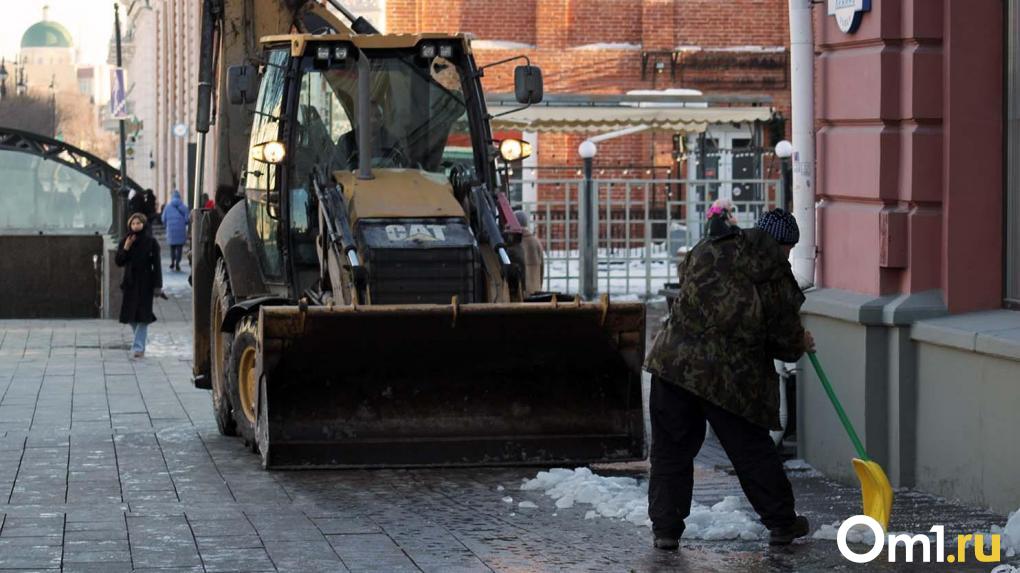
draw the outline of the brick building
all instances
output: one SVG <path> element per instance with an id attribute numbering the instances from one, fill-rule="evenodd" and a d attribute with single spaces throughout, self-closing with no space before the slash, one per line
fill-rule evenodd
<path id="1" fill-rule="evenodd" d="M 788 48 L 789 42 L 786 0 L 748 0 L 741 2 L 719 2 L 715 0 L 522 0 L 511 5 L 493 0 L 385 0 L 387 32 L 458 31 L 474 34 L 476 57 L 481 65 L 523 53 L 544 70 L 546 94 L 623 94 L 632 90 L 692 88 L 708 93 L 771 95 L 776 109 L 789 118 Z M 660 178 L 673 171 L 673 138 L 668 134 L 643 133 L 600 145 L 600 167 L 640 167 L 645 174 L 651 166 Z M 579 135 L 542 134 L 538 162 L 544 166 L 578 166 L 577 146 L 583 138 Z M 512 64 L 488 69 L 484 81 L 487 93 L 505 93 L 512 90 Z M 723 136 L 719 145 L 725 148 L 730 140 Z"/>
<path id="2" fill-rule="evenodd" d="M 859 16 L 859 29 L 842 30 L 823 4 L 814 4 L 817 230 L 816 285 L 803 309 L 807 326 L 814 334 L 821 358 L 871 457 L 882 464 L 894 486 L 908 486 L 1001 511 L 1014 511 L 1020 499 L 1020 458 L 1014 455 L 1020 422 L 1020 236 L 1020 0 L 874 0 Z M 809 365 L 801 364 L 806 377 L 798 392 L 800 454 L 825 474 L 856 483 L 847 461 L 853 451 Z"/>

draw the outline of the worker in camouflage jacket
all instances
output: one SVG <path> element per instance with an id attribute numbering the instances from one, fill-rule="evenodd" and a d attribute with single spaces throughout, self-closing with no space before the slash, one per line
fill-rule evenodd
<path id="1" fill-rule="evenodd" d="M 719 226 L 688 253 L 681 267 L 679 292 L 663 330 L 658 334 L 644 366 L 652 375 L 650 403 L 652 434 L 649 511 L 657 548 L 677 550 L 691 506 L 693 487 L 693 462 L 704 441 L 707 420 L 730 458 L 746 496 L 770 532 L 770 544 L 787 544 L 808 533 L 808 520 L 795 514 L 793 492 L 768 430 L 779 430 L 779 387 L 773 359 L 794 362 L 813 347 L 813 338 L 802 326 L 799 313 L 804 298 L 794 278 L 787 257 L 800 235 L 794 217 L 780 209 L 763 214 L 756 229 L 743 230 L 733 225 Z"/>

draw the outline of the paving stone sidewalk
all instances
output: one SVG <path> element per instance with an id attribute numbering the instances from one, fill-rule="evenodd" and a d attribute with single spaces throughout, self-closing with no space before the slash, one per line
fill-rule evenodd
<path id="1" fill-rule="evenodd" d="M 832 541 L 808 540 L 786 549 L 770 550 L 763 541 L 686 542 L 680 554 L 651 550 L 649 529 L 610 519 L 583 519 L 588 506 L 560 509 L 540 493 L 517 491 L 522 479 L 534 477 L 539 468 L 423 470 L 265 472 L 239 440 L 217 434 L 207 391 L 193 389 L 190 380 L 190 307 L 184 275 L 166 271 L 170 301 L 159 301 L 146 358 L 129 359 L 130 330 L 114 321 L 0 321 L 0 570 L 88 572 L 149 571 L 386 571 L 816 571 L 848 568 Z M 925 531 L 934 523 L 944 523 L 961 532 L 984 531 L 1005 517 L 903 492 L 897 497 L 894 530 Z M 791 472 L 801 509 L 818 525 L 856 514 L 858 492 L 803 472 Z M 696 499 L 707 504 L 741 492 L 722 452 L 710 441 L 697 468 Z M 533 501 L 539 508 L 527 510 L 504 503 L 501 485 L 518 501 Z M 881 564 L 867 570 L 929 570 L 925 566 Z M 989 571 L 988 565 L 954 570 Z M 641 473 L 640 464 L 626 471 Z"/>

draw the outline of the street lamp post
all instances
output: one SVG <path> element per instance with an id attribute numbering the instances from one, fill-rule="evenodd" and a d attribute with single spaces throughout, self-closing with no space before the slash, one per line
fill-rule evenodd
<path id="1" fill-rule="evenodd" d="M 6 63 L 5 58 L 0 59 L 0 102 L 6 97 L 7 93 L 7 80 L 9 75 L 5 65 Z"/>
<path id="2" fill-rule="evenodd" d="M 593 179 L 593 160 L 597 152 L 597 145 L 590 140 L 584 140 L 577 150 L 583 161 L 584 169 L 584 182 L 579 204 L 580 208 L 579 219 L 579 253 L 580 257 L 579 274 L 579 288 L 581 296 L 586 300 L 594 300 L 597 295 L 597 262 L 596 258 L 597 226 L 595 207 L 595 195 Z"/>
<path id="3" fill-rule="evenodd" d="M 127 214 L 127 198 L 128 192 L 126 184 L 127 178 L 126 133 L 125 119 L 119 119 L 119 149 L 120 165 L 121 185 L 117 193 L 117 200 L 115 204 L 115 236 L 119 239 L 122 235 Z M 119 9 L 119 3 L 114 2 L 115 18 L 116 61 L 118 69 L 123 66 L 122 55 L 122 42 Z"/>
<path id="4" fill-rule="evenodd" d="M 793 194 L 792 193 L 792 172 L 790 164 L 790 160 L 793 155 L 793 146 L 791 142 L 784 139 L 777 143 L 775 150 L 775 154 L 781 161 L 781 170 L 783 183 L 784 199 L 784 208 L 788 211 L 792 211 Z"/>

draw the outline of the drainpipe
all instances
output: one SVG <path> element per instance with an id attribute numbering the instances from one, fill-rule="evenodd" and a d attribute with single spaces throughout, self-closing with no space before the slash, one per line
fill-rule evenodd
<path id="1" fill-rule="evenodd" d="M 815 284 L 815 260 L 816 250 L 814 177 L 815 157 L 813 85 L 814 46 L 813 41 L 811 0 L 789 0 L 790 35 L 791 43 L 791 77 L 793 144 L 793 212 L 800 229 L 800 241 L 792 251 L 791 262 L 794 274 L 801 288 L 805 289 Z"/>

